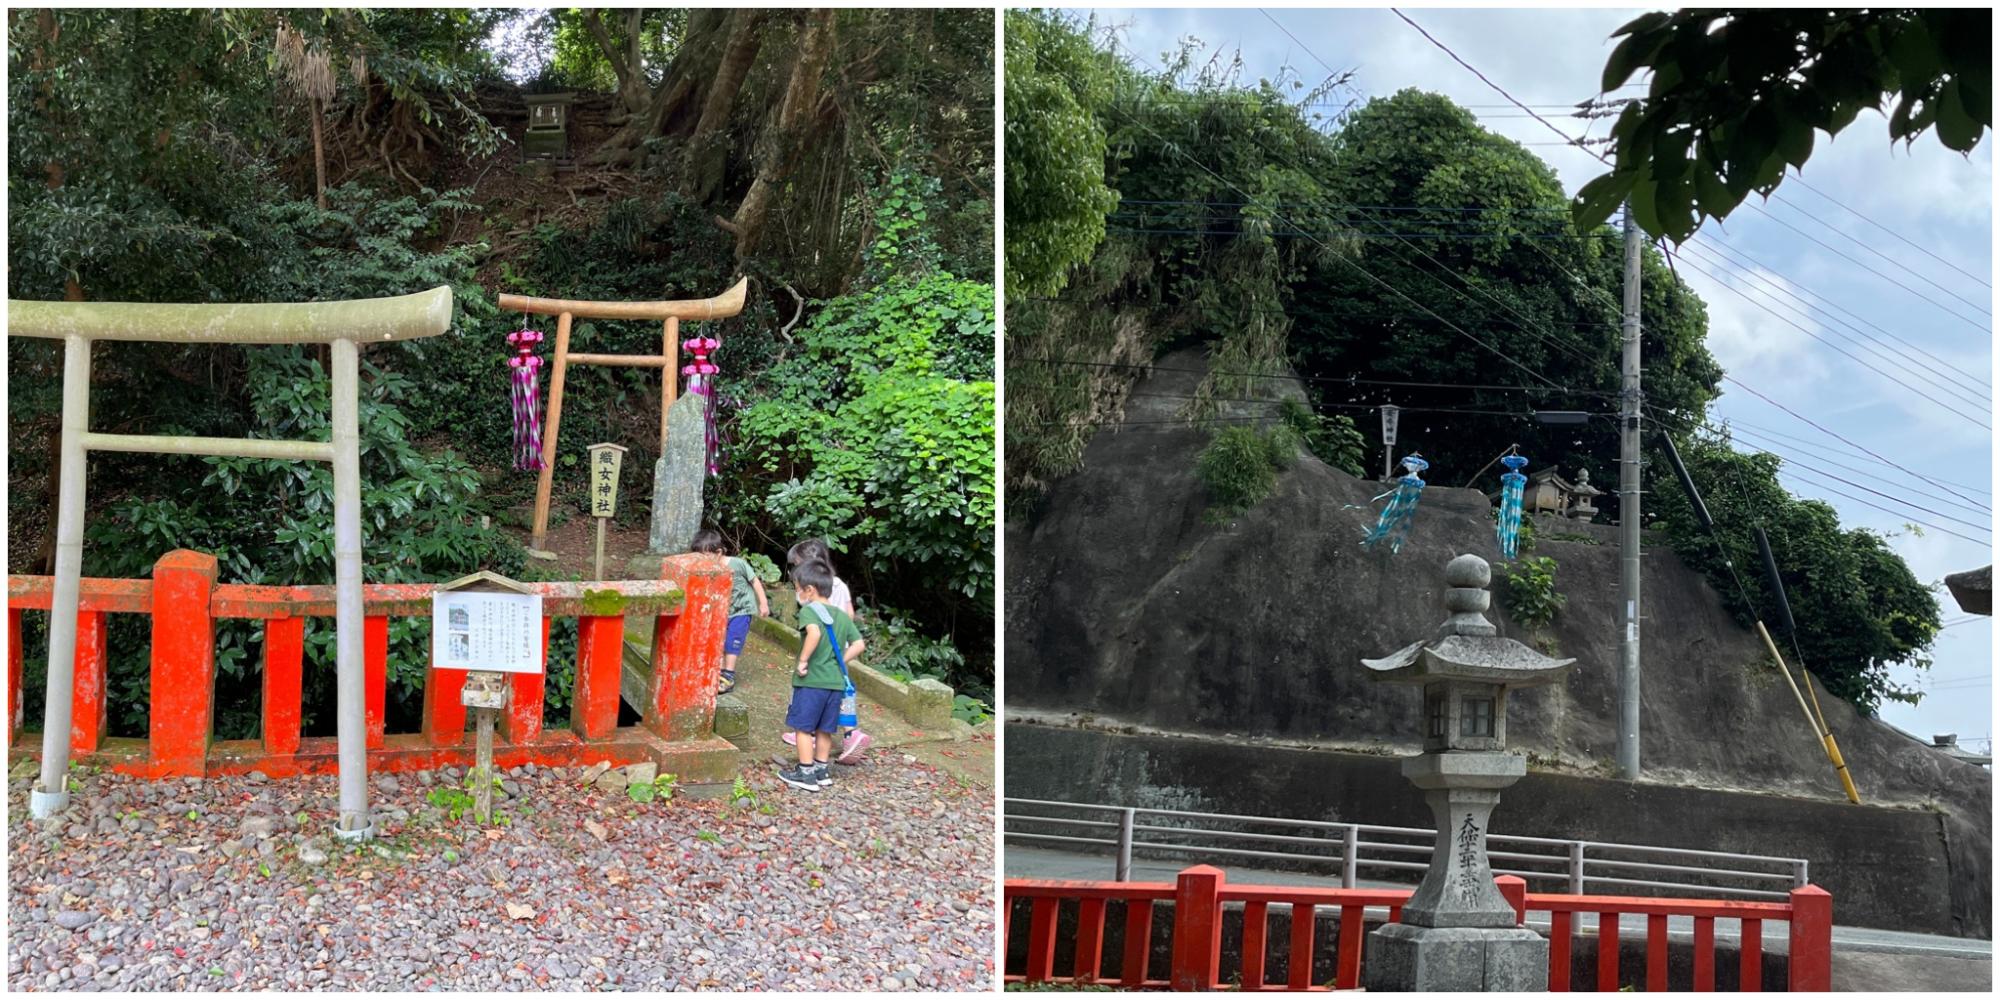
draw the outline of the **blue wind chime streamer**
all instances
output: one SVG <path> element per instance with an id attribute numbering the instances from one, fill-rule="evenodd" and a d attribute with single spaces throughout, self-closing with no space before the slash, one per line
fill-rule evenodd
<path id="1" fill-rule="evenodd" d="M 1414 453 L 1402 460 L 1402 466 L 1409 472 L 1398 480 L 1395 489 L 1373 499 L 1380 500 L 1388 496 L 1389 502 L 1361 544 L 1365 547 L 1372 547 L 1386 539 L 1391 554 L 1397 553 L 1406 539 L 1425 483 L 1419 474 L 1428 468 L 1429 463 Z"/>
<path id="2" fill-rule="evenodd" d="M 1511 453 L 1499 460 L 1510 470 L 1501 476 L 1503 485 L 1496 529 L 1498 545 L 1503 557 L 1511 561 L 1517 557 L 1520 527 L 1523 509 L 1523 493 L 1527 478 L 1519 471 L 1529 462 L 1526 457 Z"/>

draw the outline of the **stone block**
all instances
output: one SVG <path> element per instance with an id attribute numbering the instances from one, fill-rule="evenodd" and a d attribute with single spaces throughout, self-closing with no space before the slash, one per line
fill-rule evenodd
<path id="1" fill-rule="evenodd" d="M 937 680 L 930 678 L 919 678 L 907 684 L 910 694 L 908 710 L 904 714 L 913 725 L 937 728 L 947 727 L 952 720 L 954 693 L 952 688 Z"/>
<path id="2" fill-rule="evenodd" d="M 747 707 L 739 698 L 733 695 L 718 695 L 714 721 L 714 731 L 716 736 L 726 739 L 732 739 L 748 735 L 749 730 L 749 715 Z"/>
<path id="3" fill-rule="evenodd" d="M 1370 934 L 1363 971 L 1364 987 L 1370 991 L 1411 992 L 1546 992 L 1549 944 L 1533 929 L 1425 928 L 1390 923 Z"/>

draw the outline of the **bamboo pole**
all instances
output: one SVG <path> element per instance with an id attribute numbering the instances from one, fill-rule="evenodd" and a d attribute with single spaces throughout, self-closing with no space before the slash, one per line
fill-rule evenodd
<path id="1" fill-rule="evenodd" d="M 665 457 L 670 409 L 676 398 L 678 385 L 679 318 L 669 316 L 663 323 L 663 355 L 666 361 L 663 373 L 659 444 L 659 455 Z"/>
<path id="2" fill-rule="evenodd" d="M 88 432 L 92 340 L 83 335 L 65 337 L 63 396 L 61 420 L 55 563 L 51 612 L 41 772 L 38 784 L 30 792 L 30 814 L 37 819 L 49 819 L 68 805 L 67 773 L 72 713 L 75 648 L 79 598 L 86 481 L 86 460 L 83 439 Z"/>
<path id="3" fill-rule="evenodd" d="M 187 343 L 289 344 L 322 343 L 340 339 L 375 342 L 423 338 L 443 333 L 451 325 L 452 293 L 447 285 L 421 292 L 384 298 L 300 303 L 203 304 L 35 301 L 8 301 L 7 335 L 60 339 L 75 335 L 95 340 L 145 341 Z"/>
<path id="4" fill-rule="evenodd" d="M 564 312 L 559 315 L 556 342 L 552 364 L 547 419 L 542 444 L 542 467 L 538 475 L 534 519 L 529 548 L 532 553 L 544 550 L 555 459 L 556 455 L 572 319 L 571 313 Z"/>
<path id="5" fill-rule="evenodd" d="M 1815 735 L 1821 742 L 1840 779 L 1847 798 L 1854 804 L 1861 804 L 1858 792 L 1835 740 L 1822 715 L 1816 716 L 1813 707 L 1808 706 L 1806 698 L 1793 678 L 1787 664 L 1763 622 L 1758 619 L 1756 629 L 1785 679 Z M 1806 680 L 1807 690 L 1812 690 L 1809 675 Z M 1816 707 L 1817 701 L 1815 692 L 1812 698 Z"/>

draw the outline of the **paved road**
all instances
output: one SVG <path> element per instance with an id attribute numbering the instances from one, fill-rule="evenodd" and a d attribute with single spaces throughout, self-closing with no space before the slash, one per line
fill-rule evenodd
<path id="1" fill-rule="evenodd" d="M 1991 963 L 1991 941 L 1947 937 L 1835 925 L 1836 954 L 1862 952 L 1974 960 Z M 1102 880 L 1114 876 L 1112 857 L 1019 846 L 1008 842 L 1003 848 L 1003 866 L 1006 877 Z M 1271 870 L 1218 861 L 1229 882 L 1295 886 L 1326 886 L 1336 884 L 1338 880 L 1303 872 Z M 1170 882 L 1192 860 L 1133 859 L 1132 878 L 1136 881 Z M 1788 944 L 1788 924 L 1766 920 L 1761 939 L 1766 950 L 1783 953 Z M 1620 937 L 1646 934 L 1645 915 L 1627 914 L 1621 916 Z M 1740 934 L 1739 921 L 1718 918 L 1714 929 L 1718 940 L 1735 940 Z M 1669 935 L 1692 935 L 1692 918 L 1669 917 Z M 1528 924 L 1546 933 L 1550 916 L 1529 912 Z M 1578 920 L 1579 933 L 1595 935 L 1595 919 Z M 1366 888 L 1398 888 L 1397 883 L 1361 881 Z"/>

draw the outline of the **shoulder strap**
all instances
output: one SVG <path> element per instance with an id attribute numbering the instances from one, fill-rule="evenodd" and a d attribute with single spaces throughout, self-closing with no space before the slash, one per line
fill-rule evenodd
<path id="1" fill-rule="evenodd" d="M 813 611 L 831 644 L 837 663 L 840 666 L 844 681 L 847 677 L 847 669 L 845 663 L 843 646 L 837 635 L 832 614 L 823 604 L 808 605 Z"/>

